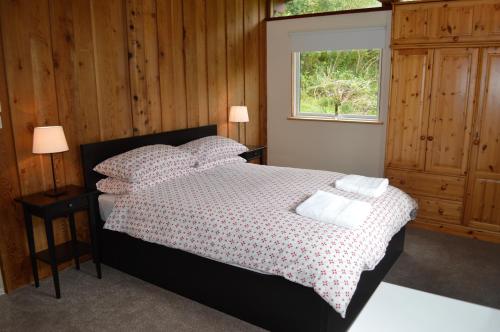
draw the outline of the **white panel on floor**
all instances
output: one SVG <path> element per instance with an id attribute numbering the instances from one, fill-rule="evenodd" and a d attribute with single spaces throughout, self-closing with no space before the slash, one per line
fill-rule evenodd
<path id="1" fill-rule="evenodd" d="M 399 332 L 403 331 L 408 332 L 441 332 L 445 331 L 462 332 L 500 332 L 500 310 L 453 299 L 382 282 L 379 286 L 349 330 L 351 332 Z"/>

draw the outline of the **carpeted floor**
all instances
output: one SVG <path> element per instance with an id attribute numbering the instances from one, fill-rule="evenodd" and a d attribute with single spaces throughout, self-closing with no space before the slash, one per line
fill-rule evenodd
<path id="1" fill-rule="evenodd" d="M 84 263 L 81 272 L 71 269 L 61 272 L 62 299 L 56 300 L 53 296 L 53 289 L 51 279 L 43 280 L 39 289 L 30 286 L 17 290 L 7 296 L 0 296 L 0 331 L 203 331 L 262 331 L 259 328 L 170 292 L 146 283 L 110 268 L 104 267 L 102 280 L 97 280 L 94 276 L 93 264 Z M 500 245 L 487 243 L 414 229 L 408 229 L 405 252 L 386 277 L 385 281 L 396 284 L 492 307 L 500 308 L 499 279 L 500 281 Z"/>

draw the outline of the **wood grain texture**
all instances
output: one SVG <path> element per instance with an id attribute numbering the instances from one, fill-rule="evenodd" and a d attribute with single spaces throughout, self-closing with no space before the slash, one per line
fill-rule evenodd
<path id="1" fill-rule="evenodd" d="M 91 11 L 96 72 L 98 106 L 100 117 L 100 132 L 102 140 L 132 136 L 133 128 L 130 98 L 129 76 L 127 56 L 127 35 L 125 13 L 125 4 L 120 0 L 91 0 Z"/>
<path id="2" fill-rule="evenodd" d="M 454 42 L 459 43 L 489 41 L 498 42 L 500 27 L 500 0 L 460 0 L 458 1 L 441 1 L 421 3 L 396 3 L 394 7 L 393 19 L 393 41 L 394 45 L 409 44 L 435 43 Z"/>
<path id="3" fill-rule="evenodd" d="M 228 103 L 226 41 L 226 0 L 220 0 L 211 5 L 207 5 L 207 60 L 208 66 L 207 70 L 208 80 L 208 96 L 209 118 L 209 123 L 218 123 L 218 135 L 228 136 Z"/>
<path id="4" fill-rule="evenodd" d="M 245 62 L 244 33 L 244 7 L 243 0 L 226 1 L 226 30 L 227 52 L 227 75 L 228 97 L 228 107 L 241 105 L 245 105 L 245 70 L 244 66 Z M 241 137 L 238 137 L 238 124 L 233 123 L 229 123 L 229 137 L 236 140 L 241 140 L 245 135 L 244 126 L 240 126 L 240 133 Z"/>
<path id="5" fill-rule="evenodd" d="M 393 54 L 392 65 L 393 63 L 389 121 L 387 137 L 386 162 L 386 167 L 400 167 L 408 169 L 423 170 L 425 165 L 426 142 L 427 136 L 427 126 L 429 114 L 429 101 L 430 78 L 432 67 L 432 50 L 417 49 L 415 50 L 395 50 Z"/>
<path id="6" fill-rule="evenodd" d="M 500 0 L 459 1 L 394 4 L 393 46 L 395 54 L 393 68 L 386 172 L 392 184 L 416 196 L 420 204 L 418 225 L 457 234 L 468 234 L 472 237 L 497 241 L 500 237 L 500 99 L 496 91 L 500 91 L 500 50 L 490 45 L 500 45 Z M 423 116 L 416 104 L 408 108 L 407 117 L 413 121 L 403 121 L 401 95 L 406 97 L 409 93 L 401 93 L 418 76 L 411 70 L 401 71 L 400 67 L 407 67 L 407 59 L 398 55 L 403 53 L 433 52 L 433 63 L 423 84 L 431 87 L 429 95 L 430 104 L 428 120 L 422 121 L 421 143 L 406 140 L 405 132 L 415 139 L 417 133 L 412 134 L 412 124 Z M 414 151 L 405 157 L 404 151 L 410 146 Z M 411 89 L 409 95 L 414 97 L 416 89 Z M 398 143 L 402 148 L 393 149 Z"/>
<path id="7" fill-rule="evenodd" d="M 0 63 L 0 94 L 3 110 L 0 148 L 2 172 L 0 178 L 0 211 L 0 255 L 7 291 L 12 290 L 29 282 L 31 277 L 22 217 L 12 199 L 16 196 L 48 189 L 52 186 L 49 157 L 32 155 L 32 133 L 35 126 L 61 124 L 64 128 L 70 151 L 55 156 L 58 185 L 82 183 L 79 144 L 216 123 L 221 135 L 237 138 L 237 126 L 228 123 L 228 111 L 230 105 L 248 105 L 251 117 L 247 132 L 242 132 L 242 141 L 265 144 L 266 131 L 265 42 L 265 1 L 184 0 L 0 0 L 0 20 L 2 56 L 5 66 Z M 54 223 L 56 243 L 69 240 L 67 222 L 62 219 Z M 40 221 L 34 220 L 37 249 L 46 248 L 45 232 Z M 78 237 L 88 239 L 86 213 L 77 215 Z M 50 269 L 41 265 L 40 273 L 42 277 L 50 275 Z"/>
<path id="8" fill-rule="evenodd" d="M 260 141 L 259 133 L 260 129 L 259 127 L 260 123 L 259 119 L 260 115 L 259 106 L 259 22 L 259 16 L 254 14 L 259 12 L 259 1 L 244 1 L 244 69 L 244 89 L 245 103 L 248 109 L 250 122 L 246 124 L 243 139 L 246 144 L 253 145 L 258 145 Z"/>
<path id="9" fill-rule="evenodd" d="M 183 0 L 184 33 L 184 37 L 186 86 L 187 114 L 188 127 L 197 127 L 207 125 L 209 120 L 208 101 L 207 78 L 206 45 L 206 4 L 204 0 Z"/>
<path id="10" fill-rule="evenodd" d="M 156 4 L 156 0 L 127 0 L 128 46 L 128 56 L 130 75 L 131 103 L 132 107 L 133 129 L 135 135 L 141 135 L 159 132 L 162 130 L 162 116 L 160 104 L 160 90 L 158 56 L 157 15 Z"/>
<path id="11" fill-rule="evenodd" d="M 26 237 L 24 229 L 24 224 L 20 207 L 14 203 L 13 199 L 19 196 L 21 192 L 15 148 L 14 144 L 13 129 L 11 123 L 11 114 L 8 100 L 7 83 L 5 79 L 5 74 L 1 30 L 0 26 L 0 96 L 1 114 L 3 127 L 0 131 L 0 189 L 0 264 L 3 276 L 4 287 L 7 292 L 17 287 L 30 281 L 30 263 L 28 257 L 28 251 L 26 243 Z"/>
<path id="12" fill-rule="evenodd" d="M 157 19 L 158 31 L 159 65 L 160 83 L 160 89 L 162 112 L 162 130 L 170 130 L 187 128 L 186 84 L 185 77 L 184 46 L 184 30 L 182 0 L 157 0 L 158 21 Z"/>
<path id="13" fill-rule="evenodd" d="M 426 165 L 426 170 L 430 172 L 458 175 L 465 175 L 467 172 L 470 138 L 472 130 L 472 117 L 474 104 L 478 62 L 478 49 L 451 48 L 449 49 L 437 49 L 434 53 L 434 70 L 432 80 L 432 94 L 429 120 Z"/>
<path id="14" fill-rule="evenodd" d="M 500 70 L 500 48 L 488 48 L 483 51 L 481 83 L 478 112 L 474 132 L 474 139 L 471 152 L 470 178 L 467 192 L 466 221 L 467 225 L 489 230 L 500 232 L 500 111 Z"/>
<path id="15" fill-rule="evenodd" d="M 52 44 L 50 28 L 50 13 L 48 1 L 30 1 L 2 2 L 0 11 L 2 22 L 3 46 L 5 58 L 7 85 L 9 93 L 9 105 L 11 113 L 11 123 L 14 136 L 14 144 L 17 161 L 17 165 L 20 182 L 20 194 L 27 194 L 52 188 L 52 177 L 50 159 L 47 155 L 32 155 L 32 133 L 34 127 L 42 125 L 54 125 L 59 123 L 59 119 L 52 53 Z M 34 218 L 34 224 L 36 247 L 38 251 L 46 248 L 46 238 L 43 225 L 39 219 Z M 64 220 L 56 220 L 54 224 L 54 237 L 56 243 L 60 243 L 69 237 L 69 230 Z M 61 154 L 56 154 L 54 159 L 57 185 L 65 185 L 65 171 Z M 13 282 L 13 288 L 24 282 L 31 277 L 28 275 L 23 278 L 16 278 Z M 45 277 L 49 272 L 48 266 L 41 266 L 40 275 Z"/>

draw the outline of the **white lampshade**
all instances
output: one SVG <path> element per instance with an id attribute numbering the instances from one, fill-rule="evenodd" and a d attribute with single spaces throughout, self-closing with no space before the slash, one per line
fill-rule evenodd
<path id="1" fill-rule="evenodd" d="M 230 110 L 229 119 L 230 122 L 249 122 L 248 110 L 246 106 L 231 106 Z"/>
<path id="2" fill-rule="evenodd" d="M 57 153 L 69 150 L 62 126 L 46 126 L 42 127 L 34 127 L 33 147 L 32 152 L 36 154 Z"/>

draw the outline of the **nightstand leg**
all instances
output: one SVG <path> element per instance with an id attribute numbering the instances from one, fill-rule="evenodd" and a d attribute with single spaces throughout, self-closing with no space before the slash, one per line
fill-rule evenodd
<path id="1" fill-rule="evenodd" d="M 52 219 L 48 218 L 44 219 L 46 234 L 48 247 L 51 263 L 51 267 L 56 296 L 58 299 L 61 297 L 60 292 L 60 288 L 58 272 L 56 255 L 53 232 Z"/>
<path id="2" fill-rule="evenodd" d="M 90 229 L 91 243 L 93 260 L 95 264 L 96 268 L 97 276 L 100 280 L 102 278 L 102 274 L 101 270 L 99 250 L 98 241 L 97 231 L 96 214 L 96 201 L 94 196 L 89 196 L 89 227 Z"/>
<path id="3" fill-rule="evenodd" d="M 70 229 L 72 244 L 73 255 L 74 255 L 75 266 L 77 270 L 80 270 L 79 252 L 78 247 L 76 229 L 74 217 L 74 213 L 70 213 L 68 217 L 70 228 Z"/>
<path id="4" fill-rule="evenodd" d="M 37 262 L 35 250 L 34 235 L 33 230 L 32 217 L 30 213 L 27 209 L 24 209 L 24 218 L 27 235 L 31 263 L 32 267 L 32 271 L 34 279 L 35 287 L 39 288 L 39 280 Z"/>

